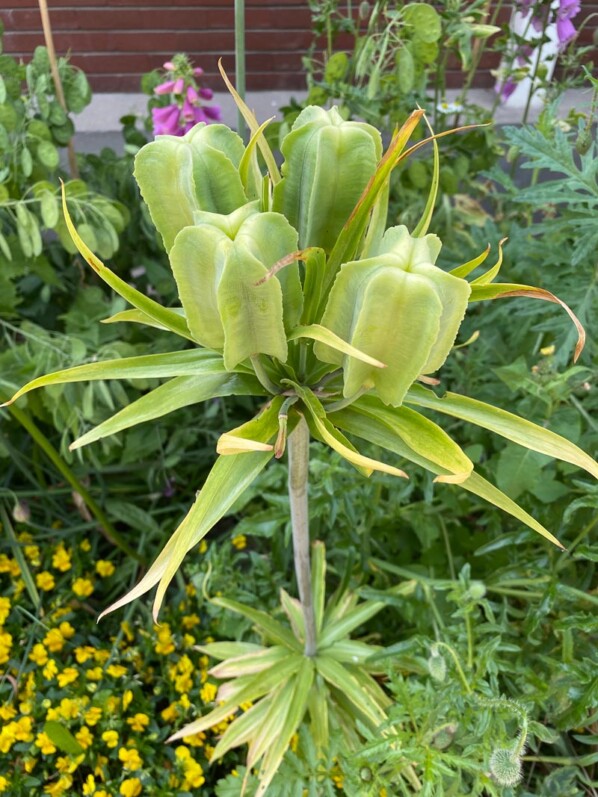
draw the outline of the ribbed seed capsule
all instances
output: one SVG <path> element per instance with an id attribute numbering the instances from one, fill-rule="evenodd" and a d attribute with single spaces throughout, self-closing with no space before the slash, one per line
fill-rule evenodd
<path id="1" fill-rule="evenodd" d="M 195 214 L 196 225 L 184 228 L 177 236 L 170 254 L 171 264 L 190 332 L 199 344 L 224 352 L 225 367 L 231 369 L 253 354 L 267 354 L 285 362 L 287 354 L 285 320 L 288 328 L 296 323 L 301 312 L 301 289 L 297 266 L 291 266 L 269 280 L 262 281 L 273 264 L 297 249 L 297 233 L 279 213 L 258 213 L 257 202 L 240 208 L 228 216 L 199 212 Z M 285 308 L 288 308 L 289 320 L 285 319 Z"/>
<path id="2" fill-rule="evenodd" d="M 355 347 L 384 363 L 388 367 L 380 369 L 336 351 L 321 343 L 315 343 L 314 352 L 320 360 L 342 366 L 344 371 L 344 396 L 350 397 L 362 389 L 374 388 L 384 403 L 396 406 L 401 404 L 407 390 L 420 374 L 432 372 L 442 365 L 452 346 L 465 311 L 470 290 L 468 283 L 444 272 L 422 258 L 435 259 L 440 248 L 434 235 L 415 240 L 400 228 L 394 228 L 382 239 L 377 256 L 344 264 L 341 268 L 330 293 L 321 324 Z"/>
<path id="3" fill-rule="evenodd" d="M 343 120 L 335 107 L 327 111 L 319 107 L 311 106 L 302 111 L 295 122 L 291 131 L 283 140 L 281 148 L 285 161 L 282 167 L 283 180 L 275 187 L 273 209 L 284 214 L 299 233 L 299 244 L 302 249 L 312 246 L 323 247 L 328 253 L 332 249 L 342 228 L 356 205 L 365 187 L 375 171 L 382 154 L 380 133 L 368 124 Z"/>
<path id="4" fill-rule="evenodd" d="M 159 136 L 140 150 L 136 156 L 134 174 L 153 221 L 163 239 L 166 250 L 170 250 L 179 231 L 194 223 L 194 214 L 198 211 L 228 214 L 246 203 L 247 199 L 238 170 L 244 151 L 242 139 L 224 125 L 207 125 L 199 123 L 183 137 L 169 136 Z"/>

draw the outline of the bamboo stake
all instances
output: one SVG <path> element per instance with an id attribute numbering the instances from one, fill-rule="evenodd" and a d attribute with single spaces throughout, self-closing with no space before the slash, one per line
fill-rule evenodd
<path id="1" fill-rule="evenodd" d="M 47 0 L 38 0 L 42 23 L 44 38 L 48 54 L 52 76 L 58 101 L 65 113 L 69 113 L 66 103 L 63 88 L 59 74 L 47 2 Z M 69 166 L 69 170 L 72 178 L 79 179 L 79 174 L 73 142 L 71 138 L 68 143 L 67 148 Z"/>

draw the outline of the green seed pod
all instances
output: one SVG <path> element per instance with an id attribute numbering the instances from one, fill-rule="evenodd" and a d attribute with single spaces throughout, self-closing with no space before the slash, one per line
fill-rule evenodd
<path id="1" fill-rule="evenodd" d="M 441 682 L 445 680 L 447 668 L 445 658 L 438 652 L 437 648 L 433 648 L 427 661 L 428 670 L 432 678 L 437 681 Z"/>
<path id="2" fill-rule="evenodd" d="M 374 173 L 382 152 L 380 133 L 368 124 L 344 120 L 335 107 L 327 111 L 319 107 L 311 106 L 303 110 L 296 120 L 291 131 L 284 139 L 280 147 L 286 160 L 282 167 L 283 178 L 274 191 L 273 209 L 284 214 L 299 233 L 299 245 L 301 249 L 316 245 L 330 252 L 368 182 Z"/>
<path id="3" fill-rule="evenodd" d="M 205 212 L 194 213 L 196 224 L 179 231 L 170 253 L 171 264 L 190 332 L 198 343 L 209 348 L 224 351 L 225 366 L 230 369 L 246 358 L 259 353 L 268 354 L 284 361 L 288 355 L 283 317 L 289 329 L 298 322 L 301 312 L 301 288 L 296 264 L 283 269 L 276 276 L 264 281 L 269 269 L 279 260 L 297 249 L 297 233 L 279 213 L 258 213 L 258 203 L 251 203 L 226 216 Z"/>
<path id="4" fill-rule="evenodd" d="M 321 323 L 351 345 L 385 364 L 386 368 L 380 369 L 319 343 L 314 344 L 314 352 L 321 361 L 343 366 L 344 372 L 344 394 L 347 398 L 362 389 L 375 389 L 384 403 L 399 407 L 407 390 L 419 375 L 437 370 L 444 362 L 453 344 L 465 311 L 471 289 L 466 281 L 450 275 L 433 265 L 440 248 L 440 241 L 433 235 L 416 238 L 411 237 L 404 226 L 388 229 L 381 242 L 375 255 L 364 260 L 347 263 L 342 266 L 333 285 Z"/>
<path id="5" fill-rule="evenodd" d="M 182 137 L 163 135 L 143 147 L 136 156 L 134 174 L 153 221 L 163 239 L 166 250 L 170 251 L 178 232 L 194 223 L 194 213 L 201 211 L 223 214 L 229 214 L 247 202 L 238 168 L 244 152 L 243 141 L 225 125 L 207 125 L 200 123 Z"/>
<path id="6" fill-rule="evenodd" d="M 502 786 L 513 786 L 519 783 L 522 777 L 522 768 L 521 759 L 514 748 L 496 748 L 492 753 L 489 762 L 490 771 L 497 783 Z"/>

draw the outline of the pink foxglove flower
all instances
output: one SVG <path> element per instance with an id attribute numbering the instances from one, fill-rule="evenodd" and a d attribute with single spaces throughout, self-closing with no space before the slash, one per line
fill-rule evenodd
<path id="1" fill-rule="evenodd" d="M 580 11 L 581 4 L 580 0 L 559 0 L 559 7 L 557 11 L 556 28 L 557 26 L 557 35 L 560 47 L 563 48 L 576 36 L 576 29 L 571 21 Z"/>

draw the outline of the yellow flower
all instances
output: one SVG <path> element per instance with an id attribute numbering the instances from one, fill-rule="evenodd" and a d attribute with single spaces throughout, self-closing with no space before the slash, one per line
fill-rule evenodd
<path id="1" fill-rule="evenodd" d="M 130 623 L 127 621 L 122 621 L 120 625 L 122 631 L 126 638 L 128 642 L 132 642 L 134 638 L 134 634 L 131 627 Z"/>
<path id="2" fill-rule="evenodd" d="M 62 621 L 57 628 L 53 628 L 48 631 L 43 641 L 51 653 L 58 652 L 64 647 L 64 642 L 75 634 L 75 629 L 66 621 Z"/>
<path id="3" fill-rule="evenodd" d="M 48 784 L 44 787 L 44 793 L 50 795 L 50 797 L 60 797 L 68 791 L 72 785 L 73 779 L 70 774 L 63 774 L 56 782 Z"/>
<path id="4" fill-rule="evenodd" d="M 96 572 L 99 576 L 103 578 L 111 576 L 115 571 L 115 567 L 113 563 L 107 560 L 99 560 L 96 564 Z"/>
<path id="5" fill-rule="evenodd" d="M 8 788 L 10 784 L 8 780 L 3 776 L 0 776 L 0 793 L 7 791 Z"/>
<path id="6" fill-rule="evenodd" d="M 127 672 L 127 668 L 121 665 L 111 664 L 106 669 L 106 674 L 112 677 L 117 678 L 124 676 Z"/>
<path id="7" fill-rule="evenodd" d="M 124 797 L 137 797 L 142 793 L 142 788 L 141 781 L 137 778 L 130 778 L 123 781 L 121 785 L 119 790 L 120 794 Z"/>
<path id="8" fill-rule="evenodd" d="M 75 772 L 84 759 L 84 753 L 74 758 L 63 756 L 57 758 L 55 764 L 55 768 L 64 775 L 69 775 Z"/>
<path id="9" fill-rule="evenodd" d="M 89 541 L 90 540 L 85 539 L 79 544 L 79 548 L 84 551 L 87 552 L 91 550 L 91 545 Z"/>
<path id="10" fill-rule="evenodd" d="M 232 545 L 238 550 L 243 550 L 247 546 L 246 536 L 242 534 L 232 537 Z"/>
<path id="11" fill-rule="evenodd" d="M 77 669 L 70 667 L 66 667 L 62 672 L 58 674 L 57 679 L 60 687 L 64 687 L 72 683 L 77 679 L 79 674 Z"/>
<path id="12" fill-rule="evenodd" d="M 50 755 L 56 752 L 56 747 L 50 738 L 45 732 L 40 732 L 42 733 L 38 733 L 35 741 L 35 745 L 40 748 L 42 755 Z"/>
<path id="13" fill-rule="evenodd" d="M 124 691 L 122 698 L 122 707 L 125 712 L 131 703 L 133 699 L 133 694 L 132 690 L 128 689 Z"/>
<path id="14" fill-rule="evenodd" d="M 67 621 L 62 621 L 59 626 L 59 629 L 64 639 L 69 639 L 73 637 L 76 633 L 74 627 Z"/>
<path id="15" fill-rule="evenodd" d="M 29 659 L 39 666 L 42 666 L 46 664 L 48 660 L 48 654 L 43 644 L 37 642 L 33 647 L 29 655 Z"/>
<path id="16" fill-rule="evenodd" d="M 203 747 L 205 742 L 206 734 L 203 732 L 200 732 L 184 737 L 185 743 L 193 747 Z"/>
<path id="17" fill-rule="evenodd" d="M 207 541 L 204 539 L 200 542 L 199 547 L 199 552 L 200 554 L 204 554 L 206 553 L 208 549 L 208 545 Z"/>
<path id="18" fill-rule="evenodd" d="M 76 648 L 74 652 L 76 660 L 79 664 L 83 664 L 91 658 L 93 657 L 94 652 L 94 648 L 88 645 L 86 646 L 80 646 Z"/>
<path id="19" fill-rule="evenodd" d="M 92 795 L 97 794 L 96 789 L 96 784 L 94 776 L 90 773 L 87 777 L 82 789 L 82 792 L 84 796 Z"/>
<path id="20" fill-rule="evenodd" d="M 54 553 L 52 559 L 52 566 L 59 571 L 64 572 L 70 570 L 72 565 L 71 560 L 71 552 L 66 549 L 62 543 L 59 544 Z"/>
<path id="21" fill-rule="evenodd" d="M 22 717 L 14 723 L 10 723 L 16 726 L 14 732 L 16 741 L 29 742 L 33 740 L 33 735 L 32 731 L 33 721 L 32 717 L 26 716 L 27 717 Z"/>
<path id="22" fill-rule="evenodd" d="M 157 641 L 155 645 L 155 652 L 161 655 L 167 655 L 171 653 L 175 650 L 175 645 L 172 638 L 170 627 L 168 623 L 165 623 L 160 626 L 154 626 L 154 629 L 157 635 Z"/>
<path id="23" fill-rule="evenodd" d="M 0 632 L 0 664 L 4 664 L 9 660 L 10 656 L 10 652 L 12 645 L 13 640 L 12 635 L 6 632 Z"/>
<path id="24" fill-rule="evenodd" d="M 132 717 L 127 719 L 127 722 L 133 731 L 143 732 L 150 722 L 149 717 L 145 714 L 141 713 L 137 713 Z"/>
<path id="25" fill-rule="evenodd" d="M 206 682 L 200 691 L 200 697 L 204 703 L 208 703 L 213 702 L 216 696 L 218 690 L 217 686 L 211 683 Z"/>
<path id="26" fill-rule="evenodd" d="M 103 649 L 99 649 L 94 652 L 94 660 L 100 664 L 104 664 L 109 658 L 111 654 L 109 650 Z"/>
<path id="27" fill-rule="evenodd" d="M 38 567 L 41 563 L 40 556 L 40 548 L 36 545 L 26 545 L 23 550 L 26 557 L 31 563 L 34 567 Z"/>
<path id="28" fill-rule="evenodd" d="M 0 597 L 0 626 L 4 625 L 5 622 L 10 612 L 11 605 L 9 597 Z"/>
<path id="29" fill-rule="evenodd" d="M 48 591 L 52 590 L 55 586 L 55 581 L 54 577 L 49 571 L 44 571 L 37 574 L 35 578 L 36 584 L 38 588 L 44 591 Z"/>
<path id="30" fill-rule="evenodd" d="M 80 715 L 81 711 L 80 705 L 79 703 L 84 701 L 79 701 L 68 698 L 62 698 L 58 707 L 49 709 L 46 716 L 46 720 L 56 720 L 63 719 L 68 720 L 75 719 Z"/>
<path id="31" fill-rule="evenodd" d="M 7 721 L 11 720 L 15 716 L 17 712 L 13 705 L 5 704 L 0 707 L 0 719 Z"/>
<path id="32" fill-rule="evenodd" d="M 54 659 L 50 659 L 47 663 L 43 670 L 43 675 L 46 680 L 52 680 L 58 671 L 58 667 Z"/>
<path id="33" fill-rule="evenodd" d="M 134 748 L 126 748 L 120 747 L 118 754 L 119 759 L 123 764 L 123 768 L 127 770 L 134 771 L 141 769 L 143 765 L 142 759 L 140 757 L 138 751 Z"/>
<path id="34" fill-rule="evenodd" d="M 174 722 L 178 717 L 178 713 L 176 703 L 171 703 L 169 706 L 161 711 L 161 716 L 164 721 L 168 723 Z"/>
<path id="35" fill-rule="evenodd" d="M 93 583 L 90 579 L 86 578 L 78 578 L 73 581 L 72 586 L 72 591 L 79 597 L 87 597 L 91 595 L 94 591 L 94 587 Z"/>
<path id="36" fill-rule="evenodd" d="M 85 712 L 84 717 L 84 722 L 88 725 L 92 727 L 96 725 L 101 718 L 102 714 L 102 708 L 93 705 L 90 709 Z"/>
<path id="37" fill-rule="evenodd" d="M 117 731 L 113 730 L 110 730 L 103 732 L 101 738 L 106 744 L 107 748 L 113 748 L 118 745 L 119 735 Z"/>
<path id="38" fill-rule="evenodd" d="M 75 733 L 75 737 L 83 749 L 90 747 L 93 742 L 93 736 L 89 730 L 88 726 L 83 726 L 80 730 Z"/>
<path id="39" fill-rule="evenodd" d="M 98 681 L 102 680 L 104 672 L 100 666 L 90 669 L 86 673 L 87 680 Z"/>
<path id="40" fill-rule="evenodd" d="M 189 630 L 193 628 L 201 622 L 200 618 L 197 614 L 193 613 L 194 614 L 187 615 L 182 618 L 182 625 L 184 629 Z"/>
<path id="41" fill-rule="evenodd" d="M 15 560 L 10 558 L 5 554 L 0 554 L 0 573 L 8 573 L 14 578 L 19 576 L 21 571 L 18 564 Z"/>

